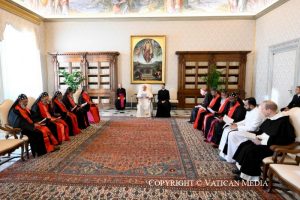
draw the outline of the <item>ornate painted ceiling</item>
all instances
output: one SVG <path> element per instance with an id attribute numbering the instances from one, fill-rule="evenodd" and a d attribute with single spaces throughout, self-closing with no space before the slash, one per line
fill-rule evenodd
<path id="1" fill-rule="evenodd" d="M 273 5 L 273 4 L 282 0 L 11 0 L 16 3 L 40 15 L 45 18 L 93 18 L 116 17 L 171 17 L 200 16 L 253 16 Z"/>

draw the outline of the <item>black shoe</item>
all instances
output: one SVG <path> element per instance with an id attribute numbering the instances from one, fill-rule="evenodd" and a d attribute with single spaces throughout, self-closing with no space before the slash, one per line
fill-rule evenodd
<path id="1" fill-rule="evenodd" d="M 191 121 L 187 121 L 188 123 L 192 124 L 195 123 Z"/>
<path id="2" fill-rule="evenodd" d="M 231 171 L 233 172 L 231 173 L 238 175 L 240 174 L 240 170 L 236 169 L 235 169 Z"/>
<path id="3" fill-rule="evenodd" d="M 234 180 L 238 181 L 242 181 L 243 180 L 240 176 L 236 175 L 235 177 L 234 175 Z"/>

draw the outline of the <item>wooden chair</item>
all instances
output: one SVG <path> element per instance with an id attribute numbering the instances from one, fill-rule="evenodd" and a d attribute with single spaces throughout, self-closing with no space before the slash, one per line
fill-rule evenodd
<path id="1" fill-rule="evenodd" d="M 6 161 L 1 161 L 0 164 L 2 164 L 16 157 L 9 156 L 11 155 L 10 154 L 16 150 L 16 149 L 21 148 L 21 158 L 23 161 L 25 160 L 23 154 L 24 156 L 24 148 L 26 141 L 22 139 L 18 139 L 17 135 L 15 135 L 21 131 L 20 129 L 8 129 L 1 126 L 0 125 L 0 129 L 10 133 L 8 134 L 10 134 L 14 135 L 14 139 L 4 139 L 0 140 L 0 156 L 2 156 L 8 154 L 8 155 L 5 160 Z"/>
<path id="2" fill-rule="evenodd" d="M 3 143 L 3 151 L 1 155 L 5 154 L 9 154 L 13 151 L 19 147 L 14 147 L 17 144 L 17 141 L 19 141 L 18 145 L 22 144 L 21 148 L 21 157 L 23 160 L 24 147 L 25 145 L 26 155 L 27 153 L 27 158 L 29 158 L 29 140 L 27 136 L 23 136 L 21 132 L 21 129 L 17 128 L 14 128 L 8 125 L 8 114 L 10 109 L 13 104 L 12 100 L 7 99 L 0 104 L 0 119 L 1 123 L 0 125 L 0 129 L 6 133 L 5 137 L 7 141 L 1 141 L 1 148 Z M 12 147 L 10 148 L 9 149 L 10 145 L 14 146 Z M 18 140 L 16 141 L 12 141 L 14 140 Z"/>
<path id="3" fill-rule="evenodd" d="M 286 155 L 287 154 L 293 154 L 295 155 L 295 159 L 296 165 L 292 165 L 284 164 L 283 160 L 278 158 L 276 159 L 277 156 L 275 156 L 275 160 L 279 162 L 275 162 L 274 160 L 274 164 L 270 164 L 270 167 L 268 176 L 270 181 L 269 182 L 269 187 L 268 192 L 271 192 L 273 187 L 273 178 L 274 176 L 278 178 L 280 182 L 284 184 L 289 190 L 296 192 L 299 196 L 300 194 L 300 168 L 299 164 L 300 162 L 300 158 L 299 153 L 300 155 L 300 149 L 296 149 L 276 148 L 275 151 L 277 155 L 282 154 L 282 157 Z"/>
<path id="4" fill-rule="evenodd" d="M 289 115 L 291 124 L 292 124 L 295 130 L 296 138 L 296 142 L 286 146 L 274 145 L 273 144 L 270 148 L 275 152 L 273 156 L 271 157 L 264 158 L 262 162 L 263 162 L 263 181 L 267 180 L 266 179 L 270 164 L 272 164 L 278 162 L 291 165 L 296 165 L 297 163 L 293 156 L 290 154 L 285 154 L 281 156 L 280 154 L 276 153 L 276 148 L 282 149 L 280 148 L 292 150 L 297 149 L 300 145 L 300 108 L 296 107 L 291 109 L 286 113 Z"/>

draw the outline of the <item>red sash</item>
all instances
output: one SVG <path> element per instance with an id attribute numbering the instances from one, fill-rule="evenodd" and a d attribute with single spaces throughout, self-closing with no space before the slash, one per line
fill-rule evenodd
<path id="1" fill-rule="evenodd" d="M 38 106 L 42 117 L 45 118 L 49 118 L 50 120 L 51 116 L 48 110 L 48 105 L 43 104 L 40 100 L 38 103 Z"/>
<path id="2" fill-rule="evenodd" d="M 197 129 L 199 122 L 199 118 L 200 120 L 201 113 L 206 112 L 206 110 L 201 108 L 198 110 L 197 116 L 193 125 L 194 129 Z M 221 96 L 217 94 L 211 101 L 208 107 L 212 108 L 215 104 L 217 100 L 217 99 Z"/>
<path id="3" fill-rule="evenodd" d="M 220 107 L 218 113 L 220 113 L 221 114 L 224 110 L 226 106 L 229 101 L 229 98 L 226 98 L 222 105 Z"/>
<path id="4" fill-rule="evenodd" d="M 76 105 L 73 98 L 69 95 L 67 95 L 67 99 L 68 98 L 70 103 L 72 107 L 72 108 L 76 106 Z"/>
<path id="5" fill-rule="evenodd" d="M 87 103 L 92 104 L 93 104 L 93 103 L 90 98 L 88 94 L 85 92 L 83 92 L 82 95 L 82 97 Z"/>
<path id="6" fill-rule="evenodd" d="M 212 108 L 215 104 L 220 96 L 218 93 L 211 101 L 208 107 Z"/>
<path id="7" fill-rule="evenodd" d="M 30 113 L 29 109 L 26 108 L 24 109 L 20 107 L 22 106 L 18 105 L 14 108 L 19 111 L 21 115 L 28 123 L 33 124 L 33 122 L 29 115 Z"/>
<path id="8" fill-rule="evenodd" d="M 63 112 L 68 112 L 67 108 L 65 106 L 62 102 L 57 99 L 54 100 L 54 101 L 57 105 L 62 111 Z"/>
<path id="9" fill-rule="evenodd" d="M 54 150 L 54 146 L 52 145 L 57 145 L 58 143 L 54 136 L 52 134 L 50 130 L 45 126 L 37 126 L 36 129 L 40 131 L 43 135 L 44 144 L 47 152 L 50 152 Z M 22 117 L 27 120 L 30 124 L 33 124 L 33 122 L 30 117 L 29 115 L 30 113 L 29 109 L 24 109 L 22 108 L 18 105 L 14 108 L 19 111 Z"/>
<path id="10" fill-rule="evenodd" d="M 239 102 L 236 102 L 234 106 L 230 107 L 228 114 L 228 115 L 231 119 L 237 107 L 240 106 Z"/>

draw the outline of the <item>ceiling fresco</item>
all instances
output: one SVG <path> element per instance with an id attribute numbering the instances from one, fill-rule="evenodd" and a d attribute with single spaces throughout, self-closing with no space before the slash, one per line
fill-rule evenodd
<path id="1" fill-rule="evenodd" d="M 203 16 L 234 16 L 255 15 L 280 0 L 11 0 L 16 3 L 46 18 L 67 18 L 112 17 L 165 17 Z"/>

